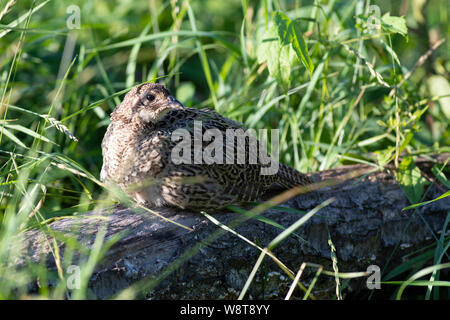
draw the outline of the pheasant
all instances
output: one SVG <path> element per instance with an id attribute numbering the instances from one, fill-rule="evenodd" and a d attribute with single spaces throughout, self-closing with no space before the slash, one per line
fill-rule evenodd
<path id="1" fill-rule="evenodd" d="M 239 204 L 257 200 L 272 187 L 288 189 L 293 187 L 313 183 L 309 177 L 284 164 L 278 164 L 275 172 L 263 171 L 270 169 L 271 161 L 276 161 L 269 157 L 262 145 L 254 136 L 248 135 L 239 140 L 238 135 L 243 133 L 244 127 L 239 123 L 231 120 L 208 108 L 200 109 L 185 107 L 173 97 L 163 84 L 145 83 L 135 87 L 127 93 L 122 102 L 111 114 L 111 121 L 102 142 L 103 164 L 100 175 L 101 181 L 112 181 L 121 187 L 123 191 L 139 203 L 148 206 L 172 206 L 184 209 L 219 209 L 231 204 Z M 236 136 L 226 135 L 231 132 L 237 132 Z"/>

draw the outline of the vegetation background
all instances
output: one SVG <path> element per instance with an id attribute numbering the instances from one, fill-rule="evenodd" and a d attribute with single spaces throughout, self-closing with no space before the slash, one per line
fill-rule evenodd
<path id="1" fill-rule="evenodd" d="M 72 215 L 112 204 L 98 178 L 102 160 L 100 143 L 109 121 L 109 115 L 130 87 L 145 81 L 164 82 L 180 101 L 189 107 L 209 107 L 252 128 L 280 128 L 280 160 L 304 172 L 313 172 L 351 163 L 368 163 L 378 168 L 393 162 L 398 169 L 396 176 L 413 205 L 421 202 L 427 184 L 414 164 L 415 156 L 450 152 L 449 15 L 449 2 L 445 0 L 370 1 L 366 0 L 230 0 L 226 1 L 164 0 L 136 1 L 0 0 L 0 299 L 27 297 L 28 283 L 41 279 L 37 297 L 61 298 L 69 296 L 63 266 L 58 275 L 50 274 L 43 265 L 30 265 L 23 269 L 16 269 L 13 262 L 18 253 L 14 245 L 20 242 L 25 229 L 40 228 L 47 233 L 47 223 L 62 216 Z M 405 280 L 424 265 L 436 265 L 448 259 L 449 238 L 442 237 L 431 250 L 414 265 L 399 266 Z M 87 282 L 95 264 L 104 252 L 95 249 L 83 266 L 83 284 Z M 441 298 L 442 291 L 430 287 L 414 298 Z M 440 168 L 435 168 L 434 173 L 447 188 L 450 184 Z M 85 298 L 87 290 L 84 286 L 74 298 Z M 57 285 L 49 286 L 50 279 L 55 279 Z M 434 258 L 437 249 L 441 259 Z"/>

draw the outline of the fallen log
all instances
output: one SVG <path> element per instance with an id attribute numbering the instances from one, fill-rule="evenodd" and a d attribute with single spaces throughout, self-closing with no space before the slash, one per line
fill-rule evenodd
<path id="1" fill-rule="evenodd" d="M 321 188 L 291 198 L 278 207 L 266 210 L 259 216 L 269 219 L 270 223 L 261 219 L 243 219 L 242 213 L 228 212 L 210 214 L 224 225 L 231 225 L 238 234 L 262 247 L 266 246 L 283 231 L 277 224 L 287 228 L 304 216 L 299 211 L 307 212 L 333 197 L 331 203 L 321 209 L 273 250 L 274 256 L 292 272 L 290 278 L 271 257 L 266 256 L 245 297 L 253 299 L 284 298 L 296 273 L 304 262 L 309 263 L 299 280 L 306 287 L 311 284 L 319 267 L 331 272 L 322 272 L 311 293 L 313 298 L 335 298 L 336 284 L 333 268 L 333 256 L 329 239 L 336 250 L 335 264 L 341 273 L 366 271 L 369 265 L 376 265 L 387 272 L 409 253 L 434 242 L 443 230 L 444 222 L 450 209 L 450 197 L 411 210 L 401 211 L 410 204 L 403 190 L 388 171 L 378 171 L 368 165 L 351 165 L 316 173 L 312 175 Z M 89 281 L 89 297 L 103 299 L 116 295 L 131 285 L 140 296 L 153 299 L 236 299 L 243 288 L 261 252 L 256 246 L 250 244 L 237 235 L 223 229 L 202 214 L 171 209 L 152 209 L 172 222 L 141 209 L 115 208 L 94 211 L 55 221 L 49 225 L 51 231 L 44 229 L 27 231 L 24 236 L 25 253 L 17 263 L 45 261 L 48 269 L 57 269 L 49 235 L 56 237 L 61 257 L 67 250 L 68 242 L 64 240 L 74 236 L 88 248 L 92 247 L 99 230 L 105 229 L 105 241 L 121 235 L 96 267 Z M 446 162 L 449 155 L 444 154 L 426 159 L 419 159 L 415 162 L 431 183 L 425 190 L 423 201 L 434 199 L 448 190 L 434 180 L 430 170 L 434 164 Z M 368 291 L 366 285 L 367 276 L 349 280 L 342 289 L 342 295 Z M 77 250 L 72 264 L 82 263 L 89 251 Z M 297 288 L 292 297 L 303 297 L 304 292 Z"/>

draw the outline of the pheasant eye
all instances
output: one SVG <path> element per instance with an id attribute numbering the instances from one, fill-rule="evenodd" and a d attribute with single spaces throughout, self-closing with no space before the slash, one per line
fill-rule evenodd
<path id="1" fill-rule="evenodd" d="M 155 100 L 155 96 L 152 94 L 147 94 L 146 97 L 147 100 L 151 102 Z"/>

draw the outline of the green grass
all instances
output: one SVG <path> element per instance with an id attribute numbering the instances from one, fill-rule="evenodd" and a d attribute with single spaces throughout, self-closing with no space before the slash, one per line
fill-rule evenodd
<path id="1" fill-rule="evenodd" d="M 0 5 L 0 189 L 0 300 L 27 296 L 27 284 L 38 277 L 41 281 L 38 297 L 63 298 L 68 294 L 65 271 L 75 249 L 86 250 L 72 238 L 70 248 L 61 259 L 55 241 L 51 242 L 58 267 L 58 275 L 49 274 L 44 265 L 31 265 L 19 270 L 11 266 L 19 251 L 9 249 L 21 243 L 24 230 L 39 227 L 45 234 L 52 235 L 47 222 L 58 217 L 72 215 L 113 204 L 98 177 L 102 162 L 100 143 L 109 121 L 109 115 L 128 89 L 141 82 L 157 80 L 166 84 L 181 102 L 188 106 L 214 108 L 223 115 L 242 122 L 249 128 L 280 129 L 280 161 L 305 172 L 313 172 L 351 163 L 369 163 L 380 169 L 390 162 L 398 168 L 395 175 L 410 200 L 413 209 L 422 203 L 428 187 L 414 163 L 416 156 L 450 152 L 450 130 L 449 39 L 423 61 L 419 60 L 431 46 L 450 33 L 449 8 L 446 1 L 430 0 L 422 9 L 417 2 L 410 2 L 406 12 L 400 2 L 371 1 L 382 8 L 382 15 L 389 11 L 391 17 L 381 19 L 382 27 L 375 32 L 369 32 L 367 23 L 371 21 L 361 8 L 368 4 L 365 0 L 342 1 L 235 0 L 231 1 L 81 1 L 81 29 L 69 31 L 66 22 L 71 1 L 2 1 Z M 402 296 L 404 285 L 426 285 L 422 299 L 440 299 L 440 294 L 439 269 L 447 264 L 449 240 L 444 229 L 434 246 L 412 257 L 418 263 L 395 266 L 384 281 L 403 276 L 397 296 Z M 81 266 L 81 289 L 74 298 L 87 298 L 87 281 L 96 265 L 113 241 L 104 241 L 101 230 L 94 246 Z M 449 183 L 442 168 L 435 167 L 432 174 L 448 189 Z M 320 281 L 320 275 L 329 272 L 339 284 L 338 261 L 334 261 L 335 271 L 320 270 L 315 282 Z M 76 41 L 73 52 L 63 50 L 71 44 L 69 39 Z M 56 285 L 50 286 L 50 279 L 56 279 Z M 293 280 L 296 273 L 286 272 Z"/>

